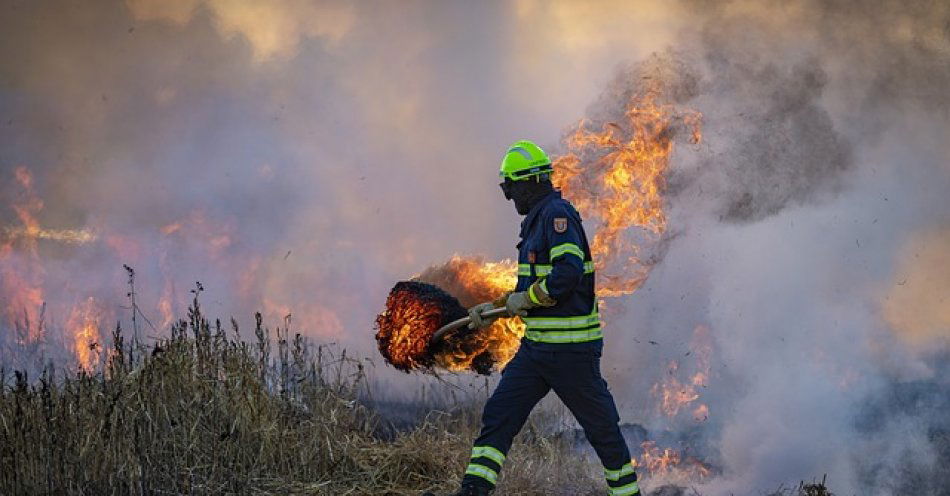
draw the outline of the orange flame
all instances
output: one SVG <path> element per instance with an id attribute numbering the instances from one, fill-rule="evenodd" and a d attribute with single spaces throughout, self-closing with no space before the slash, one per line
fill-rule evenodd
<path id="1" fill-rule="evenodd" d="M 672 481 L 687 481 L 692 482 L 709 477 L 712 473 L 712 469 L 694 457 L 690 456 L 683 457 L 679 451 L 668 448 L 659 448 L 654 441 L 644 441 L 641 445 L 642 453 L 639 459 L 635 457 L 630 461 L 635 468 L 647 470 L 651 478 L 661 478 Z"/>
<path id="2" fill-rule="evenodd" d="M 37 240 L 41 231 L 36 215 L 43 207 L 43 203 L 33 192 L 33 177 L 27 168 L 21 166 L 14 169 L 14 177 L 20 189 L 17 201 L 12 206 L 23 226 L 15 229 L 18 235 L 0 238 L 0 294 L 5 302 L 3 310 L 10 328 L 18 329 L 16 340 L 21 344 L 36 342 L 43 337 L 40 313 L 44 300 L 44 295 L 42 287 L 44 271 L 37 254 Z"/>
<path id="3" fill-rule="evenodd" d="M 93 371 L 99 359 L 100 345 L 100 333 L 99 333 L 101 310 L 93 297 L 89 297 L 85 301 L 73 308 L 67 323 L 67 330 L 72 335 L 74 352 L 79 367 L 88 372 Z"/>
<path id="4" fill-rule="evenodd" d="M 692 144 L 701 140 L 700 126 L 702 115 L 694 111 L 680 111 L 674 105 L 664 104 L 660 83 L 653 83 L 632 96 L 626 104 L 623 122 L 606 124 L 596 131 L 588 121 L 581 121 L 565 141 L 566 154 L 554 159 L 554 183 L 585 217 L 597 221 L 591 249 L 597 272 L 598 297 L 615 297 L 631 293 L 642 285 L 655 261 L 642 254 L 643 248 L 652 248 L 659 244 L 666 229 L 663 195 L 666 186 L 665 179 L 670 163 L 675 135 L 685 129 Z M 419 280 L 436 284 L 455 296 L 466 306 L 489 300 L 514 288 L 516 281 L 516 265 L 513 261 L 487 262 L 481 259 L 455 256 L 444 264 L 431 267 L 419 275 Z M 501 319 L 482 332 L 489 350 L 502 368 L 516 351 L 525 327 L 519 319 Z M 450 370 L 465 370 L 476 355 L 442 357 L 438 364 Z"/>
<path id="5" fill-rule="evenodd" d="M 708 327 L 701 325 L 696 327 L 690 343 L 690 354 L 694 355 L 696 372 L 689 376 L 686 381 L 681 381 L 677 376 L 679 369 L 679 363 L 675 360 L 670 361 L 668 367 L 668 377 L 663 381 L 657 383 L 652 387 L 651 392 L 654 396 L 659 398 L 658 409 L 668 417 L 674 417 L 681 411 L 700 398 L 699 389 L 705 388 L 709 377 L 712 343 Z M 708 407 L 704 404 L 699 404 L 692 409 L 693 418 L 698 421 L 704 421 L 708 418 L 709 412 Z"/>
<path id="6" fill-rule="evenodd" d="M 469 307 L 478 303 L 492 300 L 513 289 L 517 281 L 517 263 L 507 259 L 497 262 L 486 262 L 480 258 L 455 255 L 446 263 L 428 268 L 415 279 L 437 285 L 458 299 L 463 306 Z M 460 371 L 470 369 L 476 357 L 487 351 L 499 369 L 504 367 L 516 353 L 525 329 L 523 322 L 517 318 L 496 320 L 491 326 L 481 331 L 479 345 L 463 353 L 456 349 L 454 353 L 439 354 L 436 358 L 438 365 L 450 371 Z"/>
<path id="7" fill-rule="evenodd" d="M 598 225 L 591 246 L 598 277 L 598 289 L 600 297 L 613 297 L 632 293 L 645 281 L 653 261 L 641 258 L 641 249 L 657 244 L 666 230 L 667 221 L 664 209 L 665 176 L 670 164 L 674 138 L 678 129 L 685 126 L 691 133 L 690 141 L 695 144 L 701 139 L 700 128 L 701 114 L 693 111 L 680 112 L 672 105 L 659 103 L 662 95 L 658 86 L 646 88 L 631 98 L 625 110 L 625 121 L 605 123 L 600 130 L 592 130 L 590 122 L 582 120 L 565 142 L 568 153 L 554 160 L 554 183 L 585 217 L 597 219 Z"/>
<path id="8" fill-rule="evenodd" d="M 431 295 L 421 294 L 417 285 L 410 283 L 399 283 L 387 297 L 386 310 L 375 319 L 378 330 L 376 337 L 381 352 L 390 364 L 399 369 L 407 372 L 414 369 L 431 367 L 434 363 L 434 358 L 430 350 L 429 341 L 434 331 L 440 327 L 449 316 L 444 312 L 452 312 L 453 308 L 445 308 L 444 301 L 436 294 Z"/>

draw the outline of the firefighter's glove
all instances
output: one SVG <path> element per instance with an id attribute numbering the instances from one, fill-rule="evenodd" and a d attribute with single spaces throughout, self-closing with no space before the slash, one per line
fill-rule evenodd
<path id="1" fill-rule="evenodd" d="M 494 309 L 496 307 L 494 302 L 486 302 L 474 306 L 469 309 L 468 312 L 471 321 L 468 325 L 468 329 L 476 329 L 490 325 L 497 317 L 483 318 L 481 314 L 484 312 Z"/>
<path id="2" fill-rule="evenodd" d="M 523 317 L 527 315 L 527 310 L 531 308 L 553 306 L 557 302 L 549 296 L 540 280 L 531 285 L 527 291 L 517 292 L 511 293 L 508 297 L 505 305 L 510 316 L 518 315 Z"/>

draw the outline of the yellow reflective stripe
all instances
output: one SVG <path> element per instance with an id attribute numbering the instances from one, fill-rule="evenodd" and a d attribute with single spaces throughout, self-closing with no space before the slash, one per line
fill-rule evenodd
<path id="1" fill-rule="evenodd" d="M 582 249 L 575 244 L 571 243 L 564 243 L 551 248 L 549 258 L 552 261 L 559 256 L 566 254 L 572 254 L 578 257 L 583 261 L 585 257 Z"/>
<path id="2" fill-rule="evenodd" d="M 540 305 L 541 304 L 540 300 L 536 296 L 534 291 L 535 285 L 532 284 L 528 289 L 528 294 L 530 301 L 536 305 Z"/>
<path id="3" fill-rule="evenodd" d="M 471 458 L 484 457 L 488 458 L 502 466 L 506 456 L 498 450 L 490 446 L 475 446 L 473 449 Z"/>
<path id="4" fill-rule="evenodd" d="M 617 488 L 610 488 L 610 496 L 631 496 L 639 494 L 639 490 L 638 483 L 635 481 L 631 483 Z"/>
<path id="5" fill-rule="evenodd" d="M 599 326 L 595 328 L 581 331 L 546 331 L 526 330 L 524 337 L 532 341 L 546 343 L 577 343 L 591 341 L 603 338 L 602 330 Z"/>
<path id="6" fill-rule="evenodd" d="M 531 264 L 518 264 L 518 276 L 530 276 L 531 274 Z"/>
<path id="7" fill-rule="evenodd" d="M 634 473 L 634 469 L 632 464 L 628 463 L 617 470 L 604 469 L 606 479 L 609 481 L 616 481 L 623 477 Z"/>
<path id="8" fill-rule="evenodd" d="M 599 323 L 599 313 L 596 308 L 591 314 L 584 316 L 556 317 L 521 317 L 528 328 L 551 329 L 566 329 L 587 327 Z"/>
<path id="9" fill-rule="evenodd" d="M 497 479 L 498 475 L 495 471 L 488 467 L 478 464 L 468 464 L 466 471 L 466 475 L 474 475 L 482 478 L 494 485 Z"/>
<path id="10" fill-rule="evenodd" d="M 542 277 L 548 275 L 552 271 L 553 265 L 547 264 L 533 264 L 535 275 Z M 594 261 L 588 261 L 584 263 L 584 274 L 594 273 Z M 522 264 L 529 267 L 522 274 L 521 264 L 519 264 L 519 275 L 530 275 L 530 268 L 533 266 L 529 264 Z"/>

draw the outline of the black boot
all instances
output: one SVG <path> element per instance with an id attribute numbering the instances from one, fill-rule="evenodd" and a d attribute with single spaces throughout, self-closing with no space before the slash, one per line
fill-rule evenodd
<path id="1" fill-rule="evenodd" d="M 493 489 L 481 486 L 471 485 L 466 484 L 461 486 L 459 490 L 445 496 L 490 496 L 493 491 Z M 424 496 L 436 496 L 434 493 L 426 492 L 421 495 Z"/>

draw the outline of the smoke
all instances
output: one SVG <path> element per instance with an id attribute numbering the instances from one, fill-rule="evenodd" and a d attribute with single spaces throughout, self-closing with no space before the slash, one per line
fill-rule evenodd
<path id="1" fill-rule="evenodd" d="M 217 0 L 189 0 L 170 2 L 151 0 L 130 0 L 126 3 L 134 19 L 143 21 L 158 20 L 184 26 L 203 11 L 207 12 L 218 34 L 225 39 L 240 38 L 249 43 L 252 53 L 252 60 L 256 63 L 277 59 L 287 59 L 295 55 L 301 42 L 306 39 L 319 39 L 331 44 L 337 43 L 352 29 L 355 13 L 351 5 L 320 1 L 260 2 L 248 3 Z"/>
<path id="2" fill-rule="evenodd" d="M 588 109 L 587 118 L 602 120 L 647 78 L 660 81 L 673 102 L 703 112 L 703 142 L 700 147 L 678 146 L 669 185 L 670 225 L 676 236 L 645 286 L 627 301 L 623 319 L 607 328 L 615 333 L 609 378 L 630 420 L 646 424 L 655 435 L 667 430 L 699 433 L 719 451 L 720 476 L 700 486 L 710 494 L 744 493 L 773 485 L 792 472 L 806 480 L 827 473 L 833 490 L 847 494 L 932 494 L 947 477 L 935 468 L 947 463 L 946 410 L 932 404 L 917 410 L 905 407 L 917 397 L 893 393 L 904 387 L 945 397 L 949 386 L 941 376 L 947 348 L 943 275 L 949 246 L 943 234 L 950 209 L 944 190 L 950 182 L 946 165 L 950 151 L 940 137 L 948 128 L 946 84 L 950 84 L 950 40 L 945 29 L 950 13 L 942 4 L 902 10 L 895 5 L 798 4 L 794 7 L 734 1 L 727 6 L 698 4 L 700 23 L 683 29 L 682 41 L 646 61 L 622 67 L 601 98 Z M 709 403 L 709 421 L 698 422 L 687 414 L 665 419 L 655 411 L 656 398 L 645 393 L 670 360 L 689 366 L 689 336 L 696 325 L 709 325 L 716 340 L 714 366 L 700 400 Z M 863 422 L 877 414 L 873 427 Z"/>
<path id="3" fill-rule="evenodd" d="M 601 124 L 615 120 L 625 98 L 647 81 L 660 81 L 671 104 L 704 113 L 701 144 L 676 143 L 667 189 L 669 230 L 647 280 L 634 294 L 608 301 L 604 369 L 625 420 L 659 432 L 686 432 L 721 472 L 696 487 L 706 494 L 747 494 L 827 473 L 836 494 L 939 494 L 947 460 L 946 308 L 950 165 L 950 6 L 942 2 L 546 2 L 375 5 L 338 2 L 135 1 L 84 3 L 6 2 L 0 10 L 0 227 L 23 228 L 14 205 L 28 198 L 14 171 L 29 170 L 37 204 L 29 207 L 42 229 L 94 231 L 97 240 L 82 245 L 38 238 L 33 246 L 0 239 L 0 291 L 17 294 L 17 307 L 42 299 L 49 329 L 67 325 L 71 310 L 93 296 L 101 307 L 103 333 L 119 318 L 128 327 L 125 262 L 136 269 L 139 305 L 158 330 L 168 312 L 180 317 L 197 280 L 207 312 L 249 323 L 254 310 L 264 310 L 273 326 L 290 313 L 293 329 L 374 355 L 371 325 L 391 285 L 457 253 L 483 253 L 486 261 L 514 257 L 518 219 L 492 179 L 501 151 L 514 139 L 533 138 L 551 152 L 579 116 Z M 697 326 L 708 328 L 713 341 L 708 378 L 697 388 L 709 418 L 694 418 L 692 405 L 672 419 L 659 412 L 652 386 L 670 375 L 669 361 L 679 361 L 678 375 L 696 370 L 690 342 Z M 424 379 L 399 375 L 392 390 L 413 391 Z M 15 342 L 6 307 L 0 335 Z M 481 290 L 455 296 L 472 303 L 488 295 Z"/>
<path id="4" fill-rule="evenodd" d="M 785 208 L 828 199 L 840 190 L 843 173 L 853 165 L 851 144 L 838 133 L 821 99 L 828 77 L 817 60 L 810 59 L 787 66 L 759 59 L 759 54 L 741 46 L 726 32 L 716 31 L 702 36 L 701 58 L 679 51 L 667 51 L 653 55 L 645 61 L 620 69 L 603 94 L 589 109 L 585 117 L 595 124 L 620 121 L 625 103 L 637 92 L 652 85 L 659 86 L 665 100 L 675 104 L 703 109 L 705 126 L 713 133 L 707 140 L 709 147 L 698 170 L 673 176 L 670 187 L 674 195 L 695 195 L 697 190 L 713 199 L 712 209 L 724 222 L 753 222 L 774 215 Z"/>
<path id="5" fill-rule="evenodd" d="M 940 228 L 935 230 L 918 234 L 911 238 L 900 250 L 893 277 L 893 286 L 886 292 L 882 304 L 885 319 L 901 339 L 918 348 L 946 348 L 950 339 L 950 250 L 950 228 Z"/>

